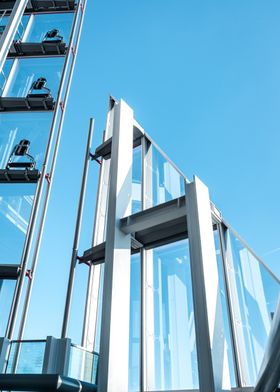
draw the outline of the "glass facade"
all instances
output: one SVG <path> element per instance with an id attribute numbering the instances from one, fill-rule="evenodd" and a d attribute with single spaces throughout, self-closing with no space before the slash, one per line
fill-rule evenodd
<path id="1" fill-rule="evenodd" d="M 230 291 L 233 301 L 236 327 L 240 353 L 243 363 L 243 375 L 247 385 L 254 385 L 259 371 L 264 354 L 268 337 L 270 331 L 272 318 L 275 310 L 279 292 L 279 284 L 269 272 L 231 230 L 227 230 L 225 237 L 228 267 L 230 271 Z"/>
<path id="2" fill-rule="evenodd" d="M 148 286 L 147 303 L 147 336 L 147 354 L 148 390 L 152 391 L 177 390 L 193 389 L 198 388 L 198 378 L 196 342 L 190 264 L 189 256 L 188 241 L 184 240 L 159 247 L 149 251 L 150 255 L 147 261 L 147 268 L 150 274 Z"/>

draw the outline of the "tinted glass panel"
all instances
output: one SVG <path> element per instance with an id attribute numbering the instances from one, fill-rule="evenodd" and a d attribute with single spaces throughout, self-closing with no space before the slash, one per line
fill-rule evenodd
<path id="1" fill-rule="evenodd" d="M 31 342 L 27 341 L 22 343 L 12 342 L 11 347 L 10 354 L 6 371 L 6 373 L 36 374 L 42 373 L 45 345 L 45 341 L 33 341 Z"/>
<path id="2" fill-rule="evenodd" d="M 0 239 L 0 264 L 20 264 L 22 252 L 26 234 L 35 191 L 36 184 L 0 184 L 0 230 L 1 234 Z"/>
<path id="3" fill-rule="evenodd" d="M 141 152 L 142 150 L 141 146 L 139 146 L 133 149 L 133 156 L 132 177 L 132 213 L 135 213 L 141 211 L 142 207 L 141 202 L 142 199 L 141 194 L 142 172 L 142 156 Z"/>
<path id="4" fill-rule="evenodd" d="M 153 146 L 152 149 L 152 192 L 153 206 L 163 203 L 181 196 L 185 194 L 184 185 L 184 181 L 183 177 L 179 174 L 172 164 L 164 158 L 160 152 Z"/>
<path id="5" fill-rule="evenodd" d="M 0 116 L 0 125 L 1 129 L 0 138 L 0 169 L 5 168 L 8 160 L 15 145 L 19 143 L 21 139 L 26 139 L 30 141 L 30 148 L 29 153 L 35 160 L 36 164 L 36 168 L 40 169 L 42 164 L 51 121 L 52 113 L 22 113 L 4 114 Z M 28 159 L 20 157 L 21 160 L 28 161 Z"/>
<path id="6" fill-rule="evenodd" d="M 131 256 L 131 273 L 130 296 L 130 325 L 129 348 L 129 392 L 139 391 L 140 363 L 140 298 L 140 253 Z"/>
<path id="7" fill-rule="evenodd" d="M 73 13 L 59 13 L 55 14 L 51 14 L 35 15 L 28 35 L 27 36 L 25 42 L 42 42 L 47 32 L 53 29 L 59 30 L 58 34 L 63 37 L 63 41 L 68 44 L 69 40 L 70 33 L 73 17 Z"/>
<path id="8" fill-rule="evenodd" d="M 279 292 L 279 285 L 263 266 L 255 257 L 232 232 L 228 230 L 226 236 L 227 261 L 229 266 L 230 282 L 230 289 L 233 300 L 233 304 L 236 327 L 238 334 L 238 347 L 243 364 L 242 368 L 243 378 L 247 385 L 254 385 L 259 371 L 271 325 L 272 316 L 275 310 L 276 303 Z"/>
<path id="9" fill-rule="evenodd" d="M 14 75 L 10 74 L 11 82 L 5 94 L 6 96 L 13 97 L 24 97 L 28 94 L 30 89 L 33 82 L 42 77 L 47 79 L 46 87 L 51 90 L 50 91 L 53 97 L 55 98 L 57 94 L 58 89 L 61 76 L 62 69 L 64 58 L 33 58 L 31 59 L 23 59 L 16 61 L 13 70 L 13 74 Z"/>
<path id="10" fill-rule="evenodd" d="M 4 336 L 5 334 L 8 319 L 14 291 L 16 282 L 15 280 L 1 280 L 0 278 L 0 336 Z"/>
<path id="11" fill-rule="evenodd" d="M 147 294 L 147 312 L 146 317 L 147 321 L 146 330 L 147 349 L 146 362 L 148 390 L 181 390 L 198 388 L 198 377 L 195 330 L 189 252 L 187 239 L 148 251 L 147 258 L 147 274 L 146 278 Z"/>

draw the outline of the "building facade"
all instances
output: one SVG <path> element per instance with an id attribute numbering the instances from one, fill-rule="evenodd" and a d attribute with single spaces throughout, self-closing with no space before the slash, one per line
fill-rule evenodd
<path id="1" fill-rule="evenodd" d="M 278 354 L 280 309 L 277 305 L 280 281 L 244 242 L 223 218 L 222 214 L 210 200 L 208 188 L 195 176 L 191 182 L 162 151 L 136 120 L 132 109 L 122 100 L 110 99 L 103 141 L 93 152 L 91 148 L 93 125 L 91 120 L 86 147 L 72 256 L 69 262 L 69 277 L 60 336 L 49 336 L 41 340 L 24 340 L 24 332 L 33 285 L 36 278 L 36 268 L 67 102 L 86 5 L 86 1 L 55 0 L 1 1 L 0 43 L 2 90 L 0 101 L 1 140 L 0 147 L 0 209 L 1 213 L 0 264 L 0 389 L 4 391 L 90 391 L 109 392 L 140 391 L 275 392 L 279 381 L 279 366 L 275 360 Z M 89 166 L 93 164 L 100 166 L 92 241 L 86 249 L 81 249 L 79 243 Z M 83 318 L 81 341 L 72 341 L 69 331 L 76 273 L 81 267 L 87 270 L 86 296 L 80 305 L 80 314 Z"/>

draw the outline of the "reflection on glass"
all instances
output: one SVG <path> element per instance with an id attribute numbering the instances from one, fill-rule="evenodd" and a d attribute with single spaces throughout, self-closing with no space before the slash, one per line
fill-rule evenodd
<path id="1" fill-rule="evenodd" d="M 59 84 L 61 77 L 62 67 L 64 62 L 64 58 L 34 58 L 30 59 L 21 59 L 15 62 L 13 71 L 13 75 L 10 75 L 11 80 L 8 88 L 6 92 L 5 90 L 5 95 L 9 97 L 26 97 L 30 89 L 33 82 L 42 77 L 46 78 L 47 82 L 46 87 L 50 89 L 52 97 L 56 97 L 58 90 Z"/>
<path id="2" fill-rule="evenodd" d="M 42 373 L 44 354 L 46 342 L 44 341 L 26 341 L 21 343 L 15 342 L 11 342 L 11 348 L 7 366 L 6 373 L 31 374 L 38 374 Z"/>
<path id="3" fill-rule="evenodd" d="M 81 347 L 75 346 L 71 346 L 68 376 L 79 380 L 91 383 L 96 383 L 97 370 L 98 360 L 98 355 L 95 354 L 86 350 Z"/>
<path id="4" fill-rule="evenodd" d="M 5 336 L 5 333 L 8 319 L 11 305 L 14 291 L 16 282 L 15 280 L 4 280 L 0 279 L 0 336 Z"/>
<path id="5" fill-rule="evenodd" d="M 25 40 L 27 42 L 42 42 L 46 33 L 50 30 L 55 29 L 59 29 L 59 35 L 63 36 L 63 41 L 67 44 L 69 41 L 70 32 L 73 19 L 73 13 L 55 13 L 53 14 L 49 14 L 35 15 L 33 18 L 32 24 L 28 35 Z"/>
<path id="6" fill-rule="evenodd" d="M 98 302 L 96 326 L 96 332 L 94 346 L 94 351 L 98 353 L 99 353 L 100 349 L 100 340 L 101 328 L 102 308 L 103 285 L 104 281 L 104 264 L 101 265 L 100 276 L 100 280 L 98 298 Z"/>
<path id="7" fill-rule="evenodd" d="M 133 155 L 132 176 L 132 214 L 141 211 L 142 207 L 141 202 L 142 199 L 141 194 L 142 172 L 142 156 L 141 152 L 142 150 L 141 146 L 139 146 L 133 149 Z"/>
<path id="8" fill-rule="evenodd" d="M 21 260 L 21 256 L 26 234 L 36 186 L 35 184 L 0 184 L 0 229 L 1 233 L 0 240 L 0 263 L 5 264 L 19 264 Z"/>
<path id="9" fill-rule="evenodd" d="M 146 281 L 147 291 L 146 336 L 147 344 L 146 348 L 147 390 L 178 390 L 193 389 L 198 387 L 198 376 L 195 329 L 190 264 L 188 244 L 188 240 L 183 240 L 171 244 L 159 247 L 147 252 L 147 272 Z"/>
<path id="10" fill-rule="evenodd" d="M 279 285 L 264 267 L 230 230 L 227 230 L 226 239 L 227 261 L 230 267 L 231 273 L 230 278 L 230 288 L 234 309 L 236 326 L 238 334 L 238 348 L 240 352 L 240 357 L 243 362 L 242 371 L 246 385 L 254 385 L 262 361 L 266 343 L 270 331 L 272 315 L 275 310 L 276 303 L 279 292 Z"/>
<path id="11" fill-rule="evenodd" d="M 184 185 L 184 179 L 171 164 L 171 163 L 166 160 L 157 149 L 153 145 L 152 150 L 152 192 L 153 206 L 160 204 L 179 197 L 185 194 Z"/>
<path id="12" fill-rule="evenodd" d="M 0 117 L 0 125 L 1 129 L 0 138 L 0 169 L 5 168 L 14 146 L 19 143 L 21 139 L 26 139 L 30 141 L 30 154 L 34 157 L 36 164 L 36 168 L 40 170 L 43 161 L 46 144 L 49 131 L 52 113 L 47 112 L 38 112 L 34 113 L 21 113 L 5 114 Z"/>
<path id="13" fill-rule="evenodd" d="M 5 61 L 2 71 L 0 74 L 0 94 L 2 95 L 3 92 L 9 75 L 10 70 L 12 66 L 13 61 L 8 59 L 8 60 Z"/>
<path id="14" fill-rule="evenodd" d="M 233 350 L 231 336 L 229 316 L 228 314 L 227 297 L 225 285 L 224 274 L 223 263 L 221 255 L 221 249 L 218 230 L 215 230 L 214 233 L 215 245 L 218 270 L 220 295 L 222 307 L 223 322 L 223 326 L 225 338 L 224 345 L 225 345 L 224 349 L 225 355 L 224 353 L 223 368 L 224 370 L 223 375 L 225 379 L 229 375 L 225 373 L 229 373 L 231 387 L 235 387 L 236 383 L 234 365 Z"/>
<path id="15" fill-rule="evenodd" d="M 140 253 L 131 256 L 131 269 L 130 292 L 130 312 L 129 347 L 129 392 L 139 391 L 140 363 L 139 364 L 140 358 Z"/>
<path id="16" fill-rule="evenodd" d="M 26 28 L 27 23 L 29 19 L 29 16 L 25 15 L 21 18 L 21 21 L 18 28 L 18 29 L 14 37 L 14 40 L 18 40 L 22 39 L 23 36 Z M 9 20 L 9 16 L 0 16 L 0 38 L 3 33 L 6 26 Z"/>

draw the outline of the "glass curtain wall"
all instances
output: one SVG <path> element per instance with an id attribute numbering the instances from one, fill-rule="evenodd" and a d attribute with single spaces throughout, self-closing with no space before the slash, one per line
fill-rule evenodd
<path id="1" fill-rule="evenodd" d="M 15 43 L 26 42 L 36 45 L 41 44 L 46 38 L 48 32 L 58 30 L 53 39 L 63 42 L 68 46 L 74 16 L 74 12 L 63 12 L 52 7 L 23 15 L 17 31 L 14 36 L 14 40 L 0 76 L 1 97 L 14 98 L 26 98 L 28 94 L 35 93 L 36 99 L 41 99 L 49 93 L 52 98 L 56 102 L 66 56 L 57 54 L 50 56 L 43 51 L 40 55 L 32 55 L 28 52 L 23 52 L 19 55 L 15 53 Z M 54 112 L 44 110 L 34 111 L 29 106 L 22 113 L 12 106 L 0 113 L 1 132 L 0 137 L 0 170 L 9 170 L 7 163 L 12 161 L 14 170 L 19 171 L 30 170 L 23 165 L 29 161 L 31 156 L 35 163 L 32 169 L 41 170 L 51 129 L 51 125 Z M 21 264 L 23 251 L 26 242 L 31 212 L 38 183 L 30 183 L 26 180 L 9 182 L 1 180 L 0 189 L 0 228 L 1 232 L 0 245 L 0 264 Z M 17 280 L 0 280 L 0 337 L 5 335 L 7 322 Z M 25 140 L 28 146 L 24 153 L 14 153 L 16 146 Z M 6 26 L 9 16 L 0 18 L 0 35 Z M 34 90 L 34 84 L 41 78 L 44 87 L 37 85 Z M 44 181 L 43 177 L 38 181 Z"/>
<path id="2" fill-rule="evenodd" d="M 237 337 L 239 354 L 242 365 L 242 380 L 245 385 L 252 386 L 255 384 L 265 350 L 266 344 L 270 330 L 272 320 L 280 290 L 279 283 L 269 271 L 231 230 L 227 229 L 224 236 L 225 240 L 226 256 L 228 271 L 230 292 L 235 320 L 235 326 L 237 333 Z"/>

